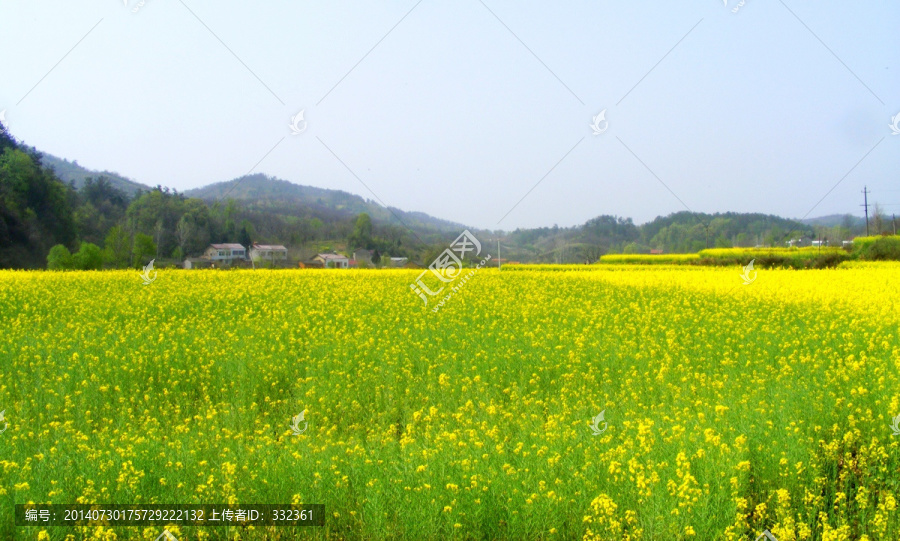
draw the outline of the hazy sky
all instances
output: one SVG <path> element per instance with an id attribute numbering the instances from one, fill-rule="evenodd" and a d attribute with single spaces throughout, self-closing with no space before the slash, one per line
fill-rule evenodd
<path id="1" fill-rule="evenodd" d="M 258 171 L 301 184 L 344 190 L 397 207 L 489 229 L 579 224 L 602 213 L 629 216 L 639 223 L 680 210 L 762 212 L 797 218 L 847 212 L 860 215 L 864 183 L 889 212 L 900 212 L 900 135 L 892 135 L 892 117 L 900 114 L 900 3 L 775 0 L 698 0 L 690 2 L 542 2 L 416 0 L 369 3 L 288 1 L 126 0 L 22 2 L 0 0 L 0 105 L 12 134 L 28 144 L 95 169 L 108 169 L 149 185 L 160 184 L 184 190 Z M 605 132 L 594 136 L 591 118 L 606 109 Z M 305 131 L 292 136 L 290 119 L 303 109 Z"/>

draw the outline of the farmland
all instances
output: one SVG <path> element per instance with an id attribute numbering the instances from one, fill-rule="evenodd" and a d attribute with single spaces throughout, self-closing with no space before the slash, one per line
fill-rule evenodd
<path id="1" fill-rule="evenodd" d="M 155 282 L 143 286 L 137 272 L 0 272 L 0 406 L 10 427 L 0 435 L 0 538 L 39 539 L 155 539 L 159 527 L 13 528 L 13 503 L 322 503 L 328 513 L 324 528 L 169 528 L 180 539 L 753 539 L 767 528 L 779 539 L 897 539 L 900 535 L 900 442 L 889 426 L 900 410 L 900 263 L 855 263 L 822 270 L 759 269 L 751 284 L 743 284 L 739 266 L 613 265 L 483 269 L 435 315 L 409 288 L 419 271 L 387 270 L 160 271 Z M 303 410 L 309 429 L 295 437 L 289 424 Z M 588 424 L 603 410 L 608 428 L 595 437 Z"/>

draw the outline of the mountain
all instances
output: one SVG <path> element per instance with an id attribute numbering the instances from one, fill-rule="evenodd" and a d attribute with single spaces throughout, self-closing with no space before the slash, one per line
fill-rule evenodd
<path id="1" fill-rule="evenodd" d="M 152 187 L 139 183 L 113 172 L 105 171 L 101 172 L 88 169 L 78 164 L 77 160 L 73 162 L 45 153 L 41 153 L 43 165 L 53 169 L 57 176 L 67 184 L 74 182 L 75 188 L 80 189 L 84 184 L 85 179 L 89 177 L 96 178 L 102 176 L 106 177 L 112 186 L 126 193 L 129 197 L 133 197 L 138 191 L 149 191 Z"/>
<path id="2" fill-rule="evenodd" d="M 224 198 L 237 200 L 246 210 L 284 215 L 315 217 L 326 221 L 354 217 L 361 213 L 368 213 L 375 223 L 405 225 L 420 234 L 459 231 L 467 227 L 461 224 L 436 218 L 421 212 L 408 212 L 393 208 L 387 208 L 375 202 L 347 192 L 301 185 L 261 174 L 254 174 L 189 190 L 184 195 L 212 202 Z M 139 191 L 148 191 L 155 188 L 130 179 L 114 172 L 91 170 L 71 161 L 46 153 L 41 153 L 43 164 L 53 169 L 57 176 L 67 184 L 73 183 L 78 190 L 84 185 L 86 178 L 106 177 L 112 186 L 132 197 Z"/>
<path id="3" fill-rule="evenodd" d="M 849 229 L 864 228 L 865 224 L 865 218 L 846 214 L 831 215 L 801 220 L 802 223 L 814 226 L 833 227 L 838 226 L 845 227 Z"/>
<path id="4" fill-rule="evenodd" d="M 459 231 L 467 227 L 461 224 L 436 218 L 421 212 L 409 212 L 391 207 L 385 207 L 374 201 L 343 191 L 301 185 L 261 174 L 255 174 L 217 183 L 186 191 L 183 195 L 211 202 L 224 199 L 233 199 L 249 211 L 266 212 L 285 215 L 309 215 L 321 218 L 325 216 L 350 218 L 362 213 L 368 213 L 374 222 L 407 226 L 418 233 L 435 233 Z"/>

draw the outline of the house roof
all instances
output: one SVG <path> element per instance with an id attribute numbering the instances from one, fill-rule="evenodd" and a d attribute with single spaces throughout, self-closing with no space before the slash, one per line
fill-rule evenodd
<path id="1" fill-rule="evenodd" d="M 286 246 L 280 245 L 263 245 L 254 243 L 252 247 L 258 250 L 287 250 Z"/>
<path id="2" fill-rule="evenodd" d="M 323 254 L 319 253 L 316 257 L 320 257 L 326 260 L 333 259 L 331 260 L 338 259 L 344 260 L 348 259 L 347 257 L 339 254 Z"/>
<path id="3" fill-rule="evenodd" d="M 215 249 L 240 249 L 242 250 L 246 248 L 243 245 L 234 243 L 225 243 L 223 244 L 211 244 L 210 246 Z"/>

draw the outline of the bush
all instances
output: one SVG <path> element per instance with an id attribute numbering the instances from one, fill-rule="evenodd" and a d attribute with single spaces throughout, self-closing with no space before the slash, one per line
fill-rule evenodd
<path id="1" fill-rule="evenodd" d="M 758 248 L 708 249 L 699 252 L 700 264 L 716 266 L 739 265 L 745 265 L 751 260 L 755 260 L 755 266 L 759 268 L 773 268 L 777 267 L 798 269 L 834 267 L 846 260 L 850 259 L 850 255 L 840 248 L 834 247 L 805 247 L 803 248 Z"/>
<path id="2" fill-rule="evenodd" d="M 598 262 L 602 264 L 682 264 L 696 263 L 699 259 L 698 254 L 636 254 L 627 253 L 623 254 L 608 254 L 601 256 Z"/>
<path id="3" fill-rule="evenodd" d="M 870 242 L 861 243 L 861 248 L 859 252 L 860 259 L 874 261 L 900 260 L 900 236 L 885 236 L 876 238 Z M 854 239 L 854 247 L 857 243 Z"/>
<path id="4" fill-rule="evenodd" d="M 100 247 L 92 243 L 82 242 L 79 251 L 73 257 L 74 267 L 81 270 L 98 270 L 102 269 L 103 261 L 103 253 Z"/>
<path id="5" fill-rule="evenodd" d="M 47 258 L 47 268 L 50 270 L 70 270 L 74 268 L 74 262 L 71 254 L 68 249 L 63 245 L 59 244 L 52 247 L 49 252 Z"/>

